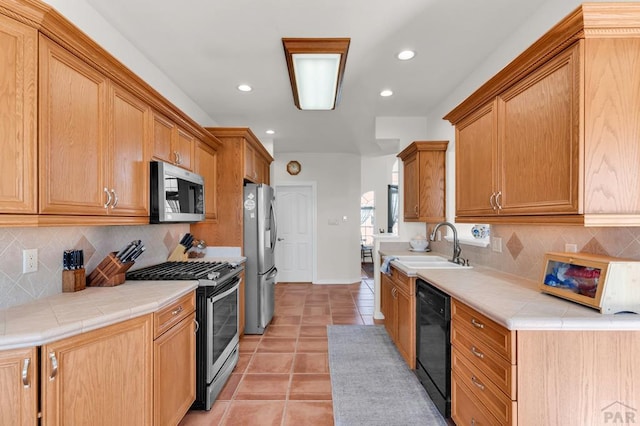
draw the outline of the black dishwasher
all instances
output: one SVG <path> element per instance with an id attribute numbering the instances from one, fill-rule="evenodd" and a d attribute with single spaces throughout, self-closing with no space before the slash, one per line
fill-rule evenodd
<path id="1" fill-rule="evenodd" d="M 450 331 L 450 296 L 441 291 L 422 279 L 417 279 L 417 311 L 416 320 L 417 324 L 416 337 L 416 368 L 415 373 L 437 408 L 445 418 L 449 418 L 451 411 L 451 378 L 450 374 L 451 364 Z"/>

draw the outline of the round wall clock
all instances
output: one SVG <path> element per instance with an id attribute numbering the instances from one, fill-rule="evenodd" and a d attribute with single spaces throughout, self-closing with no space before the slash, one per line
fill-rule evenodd
<path id="1" fill-rule="evenodd" d="M 301 166 L 299 162 L 297 161 L 291 161 L 289 162 L 288 162 L 286 167 L 287 171 L 290 175 L 295 175 L 299 174 L 301 170 Z"/>

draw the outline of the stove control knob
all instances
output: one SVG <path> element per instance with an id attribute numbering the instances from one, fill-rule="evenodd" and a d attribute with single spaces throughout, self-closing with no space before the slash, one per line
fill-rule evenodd
<path id="1" fill-rule="evenodd" d="M 220 272 L 212 272 L 208 274 L 207 277 L 209 280 L 213 280 L 219 278 L 220 276 Z"/>

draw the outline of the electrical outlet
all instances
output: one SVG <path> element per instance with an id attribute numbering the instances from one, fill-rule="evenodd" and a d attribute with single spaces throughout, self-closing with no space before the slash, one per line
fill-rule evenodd
<path id="1" fill-rule="evenodd" d="M 565 252 L 571 252 L 576 253 L 577 251 L 577 244 L 566 243 L 565 246 Z"/>
<path id="2" fill-rule="evenodd" d="M 499 237 L 493 237 L 491 242 L 492 251 L 499 253 L 502 253 L 502 239 Z"/>
<path id="3" fill-rule="evenodd" d="M 23 273 L 37 272 L 38 268 L 38 249 L 23 249 Z"/>

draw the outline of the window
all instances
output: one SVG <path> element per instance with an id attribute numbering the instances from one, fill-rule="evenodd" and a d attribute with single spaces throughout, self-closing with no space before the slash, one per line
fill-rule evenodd
<path id="1" fill-rule="evenodd" d="M 375 207 L 374 192 L 370 191 L 361 196 L 361 243 L 365 245 L 373 245 L 373 238 L 375 222 Z"/>

